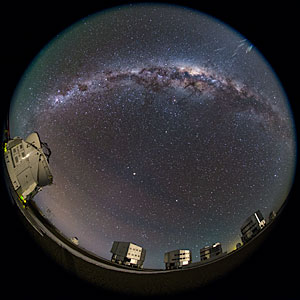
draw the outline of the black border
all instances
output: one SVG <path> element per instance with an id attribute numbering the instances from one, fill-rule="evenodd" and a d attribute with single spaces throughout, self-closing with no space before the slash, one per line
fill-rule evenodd
<path id="1" fill-rule="evenodd" d="M 206 288 L 191 292 L 185 295 L 199 297 L 208 296 L 213 299 L 241 298 L 294 299 L 299 295 L 296 278 L 299 267 L 297 236 L 298 218 L 297 201 L 299 194 L 297 186 L 300 178 L 296 172 L 294 184 L 287 202 L 271 235 L 261 248 L 240 267 L 221 280 L 212 284 Z M 294 116 L 296 128 L 299 128 L 297 105 L 299 78 L 297 35 L 298 21 L 296 4 L 277 2 L 266 6 L 252 1 L 230 4 L 206 3 L 196 4 L 190 1 L 164 1 L 193 8 L 216 17 L 236 29 L 254 44 L 266 58 L 280 79 L 289 99 Z M 86 16 L 106 8 L 127 3 L 123 1 L 102 1 L 100 5 L 85 1 L 65 3 L 42 2 L 38 4 L 28 4 L 20 6 L 15 3 L 6 4 L 2 14 L 2 74 L 4 78 L 2 84 L 1 118 L 5 121 L 5 115 L 15 88 L 23 73 L 34 58 L 45 45 L 59 33 L 75 22 Z M 109 292 L 96 288 L 67 272 L 53 262 L 31 239 L 10 201 L 1 181 L 2 223 L 2 266 L 5 277 L 1 279 L 3 290 L 15 298 L 19 296 L 23 298 L 38 299 L 42 296 L 47 299 L 76 298 L 83 295 L 97 295 L 101 298 L 112 296 Z"/>

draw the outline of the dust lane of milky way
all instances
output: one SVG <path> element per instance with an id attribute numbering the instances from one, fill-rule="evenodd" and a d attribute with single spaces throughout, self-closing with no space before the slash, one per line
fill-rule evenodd
<path id="1" fill-rule="evenodd" d="M 178 98 L 174 97 L 169 100 L 173 105 L 183 105 L 192 98 L 190 96 L 198 96 L 197 101 L 222 101 L 223 109 L 229 109 L 231 113 L 236 112 L 243 111 L 255 116 L 260 119 L 263 127 L 267 122 L 269 126 L 276 123 L 276 133 L 287 135 L 291 138 L 288 126 L 278 110 L 269 100 L 238 81 L 229 78 L 225 78 L 206 68 L 186 66 L 175 66 L 171 67 L 161 66 L 152 66 L 147 68 L 127 70 L 110 70 L 99 72 L 88 77 L 88 79 L 80 78 L 61 86 L 57 94 L 52 96 L 49 100 L 53 108 L 62 103 L 64 103 L 80 94 L 85 97 L 88 93 L 92 94 L 95 93 L 100 94 L 113 89 L 118 85 L 136 83 L 149 90 L 154 90 L 162 92 L 165 88 L 181 89 L 182 93 Z"/>

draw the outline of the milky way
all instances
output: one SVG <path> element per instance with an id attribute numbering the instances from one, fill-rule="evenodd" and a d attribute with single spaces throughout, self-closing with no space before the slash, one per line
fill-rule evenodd
<path id="1" fill-rule="evenodd" d="M 225 113 L 224 109 L 229 109 L 231 113 L 236 112 L 246 112 L 254 118 L 260 119 L 262 125 L 268 123 L 268 126 L 275 122 L 281 134 L 287 134 L 291 132 L 286 126 L 285 121 L 281 119 L 279 112 L 274 110 L 272 103 L 268 103 L 268 99 L 256 94 L 244 85 L 238 82 L 234 82 L 229 78 L 223 78 L 216 74 L 208 70 L 198 67 L 182 67 L 150 66 L 152 67 L 124 71 L 122 70 L 114 71 L 110 70 L 97 73 L 93 78 L 83 79 L 70 85 L 62 87 L 50 100 L 53 108 L 77 97 L 97 97 L 106 97 L 106 93 L 119 87 L 126 87 L 130 93 L 133 84 L 146 89 L 147 93 L 164 93 L 170 97 L 167 101 L 166 105 L 184 105 L 191 101 L 195 100 L 204 104 L 204 102 L 222 102 L 222 113 Z M 147 105 L 147 97 L 144 101 L 143 105 Z M 152 101 L 150 96 L 148 101 Z"/>
<path id="2" fill-rule="evenodd" d="M 247 217 L 259 208 L 267 218 L 271 210 L 278 211 L 287 196 L 292 180 L 295 161 L 295 141 L 293 125 L 286 98 L 274 75 L 257 51 L 234 31 L 204 15 L 177 7 L 148 5 L 113 10 L 84 20 L 62 35 L 42 52 L 23 80 L 12 102 L 11 115 L 11 130 L 13 135 L 25 136 L 36 129 L 52 150 L 50 165 L 54 178 L 54 185 L 45 188 L 35 199 L 40 208 L 62 233 L 69 237 L 77 236 L 81 246 L 105 258 L 110 258 L 110 248 L 114 240 L 132 241 L 145 247 L 147 251 L 145 267 L 163 267 L 163 253 L 177 248 L 192 249 L 194 262 L 199 260 L 199 248 L 221 241 L 224 249 L 230 251 L 239 239 L 240 226 Z"/>

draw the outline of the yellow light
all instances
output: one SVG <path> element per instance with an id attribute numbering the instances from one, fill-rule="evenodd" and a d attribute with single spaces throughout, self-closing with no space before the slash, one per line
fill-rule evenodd
<path id="1" fill-rule="evenodd" d="M 4 143 L 4 151 L 6 154 L 7 150 L 7 143 Z"/>
<path id="2" fill-rule="evenodd" d="M 24 197 L 21 195 L 19 195 L 19 199 L 21 200 L 22 204 L 26 204 L 27 202 L 26 198 L 25 200 Z"/>

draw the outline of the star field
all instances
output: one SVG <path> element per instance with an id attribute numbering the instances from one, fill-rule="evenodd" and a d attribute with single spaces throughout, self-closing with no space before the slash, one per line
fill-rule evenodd
<path id="1" fill-rule="evenodd" d="M 238 34 L 221 23 L 197 12 L 172 6 L 139 5 L 120 8 L 92 16 L 71 27 L 41 52 L 21 83 L 13 99 L 10 118 L 12 134 L 24 137 L 32 131 L 38 131 L 43 141 L 47 142 L 53 152 L 49 162 L 55 183 L 45 189 L 34 199 L 47 217 L 68 237 L 77 236 L 81 246 L 105 258 L 110 258 L 110 248 L 114 240 L 132 241 L 147 249 L 145 267 L 163 268 L 163 252 L 178 248 L 192 249 L 194 262 L 199 260 L 199 248 L 221 241 L 224 250 L 230 251 L 239 239 L 240 226 L 247 217 L 259 208 L 266 218 L 270 211 L 279 209 L 288 194 L 293 176 L 296 150 L 293 123 L 287 100 L 276 78 L 256 49 Z"/>

